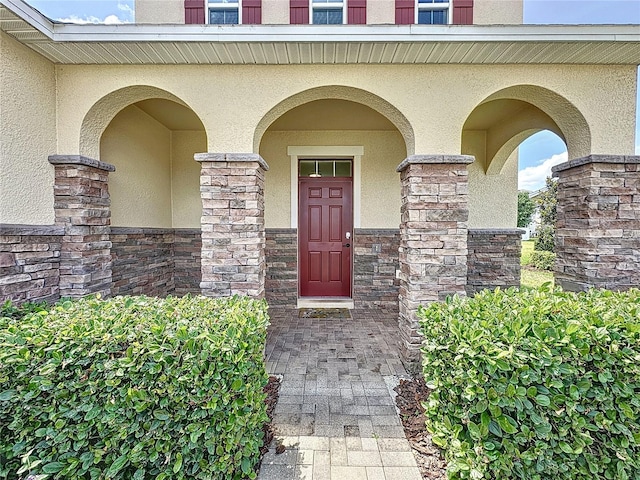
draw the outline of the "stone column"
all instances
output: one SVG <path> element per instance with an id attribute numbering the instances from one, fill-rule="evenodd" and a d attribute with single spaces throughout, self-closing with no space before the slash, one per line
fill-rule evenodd
<path id="1" fill-rule="evenodd" d="M 591 287 L 621 290 L 640 286 L 640 156 L 590 155 L 553 167 L 553 175 L 558 178 L 556 241 L 555 246 L 556 254 L 555 277 L 556 283 L 566 290 L 581 291 Z"/>
<path id="2" fill-rule="evenodd" d="M 269 167 L 259 154 L 246 153 L 203 153 L 194 155 L 196 160 L 201 163 L 200 189 L 203 208 L 201 221 L 202 235 L 202 254 L 201 259 L 202 279 L 200 286 L 203 296 L 227 296 L 237 294 L 263 298 L 266 266 L 265 257 L 264 196 L 264 173 Z"/>
<path id="3" fill-rule="evenodd" d="M 467 271 L 468 170 L 466 166 L 474 161 L 473 156 L 425 155 L 413 155 L 404 160 L 396 170 L 401 173 L 402 195 L 399 256 L 400 272 L 399 307 L 399 327 L 403 362 L 412 370 L 419 369 L 419 350 L 422 339 L 419 333 L 417 310 L 421 304 L 443 300 L 450 294 L 466 295 Z"/>
<path id="4" fill-rule="evenodd" d="M 108 174 L 116 169 L 112 165 L 79 155 L 54 155 L 49 157 L 49 162 L 55 166 L 54 200 L 55 224 L 64 226 L 65 231 L 61 246 L 60 263 L 60 296 L 77 298 L 90 294 L 101 294 L 104 298 L 111 294 L 112 270 L 110 232 L 110 199 L 108 189 Z"/>

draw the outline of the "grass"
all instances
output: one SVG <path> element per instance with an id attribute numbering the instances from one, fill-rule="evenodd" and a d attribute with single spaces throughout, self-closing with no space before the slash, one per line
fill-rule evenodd
<path id="1" fill-rule="evenodd" d="M 549 282 L 553 285 L 554 280 L 553 276 L 553 272 L 544 270 L 533 269 L 527 268 L 522 268 L 521 273 L 521 286 L 533 288 L 537 288 L 543 284 Z"/>
<path id="2" fill-rule="evenodd" d="M 527 241 L 522 241 L 521 262 L 520 262 L 522 266 L 529 265 L 531 259 L 531 255 L 534 249 L 534 240 L 525 240 Z"/>
<path id="3" fill-rule="evenodd" d="M 540 270 L 534 268 L 528 267 L 530 263 L 532 253 L 534 249 L 534 240 L 527 240 L 522 242 L 521 265 L 524 267 L 521 271 L 521 286 L 535 288 L 540 286 L 545 283 L 550 282 L 553 284 L 554 280 L 552 271 Z"/>

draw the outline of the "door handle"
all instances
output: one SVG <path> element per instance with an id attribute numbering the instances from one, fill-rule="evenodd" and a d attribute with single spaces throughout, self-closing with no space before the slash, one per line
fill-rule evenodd
<path id="1" fill-rule="evenodd" d="M 343 247 L 350 247 L 351 246 L 350 243 L 345 243 L 347 244 L 343 244 Z"/>

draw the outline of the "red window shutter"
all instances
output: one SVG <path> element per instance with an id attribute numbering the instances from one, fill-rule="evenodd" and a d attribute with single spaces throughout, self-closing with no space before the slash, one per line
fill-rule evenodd
<path id="1" fill-rule="evenodd" d="M 367 0 L 347 0 L 348 20 L 348 24 L 366 24 L 366 6 Z"/>
<path id="2" fill-rule="evenodd" d="M 415 0 L 396 0 L 395 5 L 395 24 L 415 24 Z"/>
<path id="3" fill-rule="evenodd" d="M 262 0 L 242 0 L 242 24 L 261 24 L 261 6 Z"/>
<path id="4" fill-rule="evenodd" d="M 185 18 L 185 24 L 205 24 L 205 0 L 184 0 Z"/>
<path id="5" fill-rule="evenodd" d="M 290 24 L 309 24 L 309 0 L 290 0 Z"/>
<path id="6" fill-rule="evenodd" d="M 469 25 L 473 24 L 473 12 L 474 0 L 454 0 L 453 5 L 453 24 L 465 25 Z"/>

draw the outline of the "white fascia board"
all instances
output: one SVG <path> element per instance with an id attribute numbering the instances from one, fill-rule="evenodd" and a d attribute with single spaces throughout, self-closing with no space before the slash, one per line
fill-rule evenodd
<path id="1" fill-rule="evenodd" d="M 29 5 L 21 0 L 0 0 L 0 5 L 4 6 L 22 20 L 49 38 L 53 39 L 54 22 Z"/>
<path id="2" fill-rule="evenodd" d="M 113 25 L 79 24 L 68 24 L 53 22 L 22 0 L 0 0 L 0 4 L 55 42 L 197 42 L 280 43 L 302 42 L 306 43 L 419 42 L 448 43 L 469 42 L 640 42 L 640 29 L 638 25 L 181 25 L 117 24 Z"/>
<path id="3" fill-rule="evenodd" d="M 301 42 L 307 43 L 418 42 L 516 42 L 640 42 L 640 28 L 636 25 L 447 25 L 440 26 L 422 25 L 202 25 L 146 25 L 137 24 L 93 25 L 60 24 L 53 25 L 53 40 L 63 42 L 196 42 L 282 43 Z"/>

